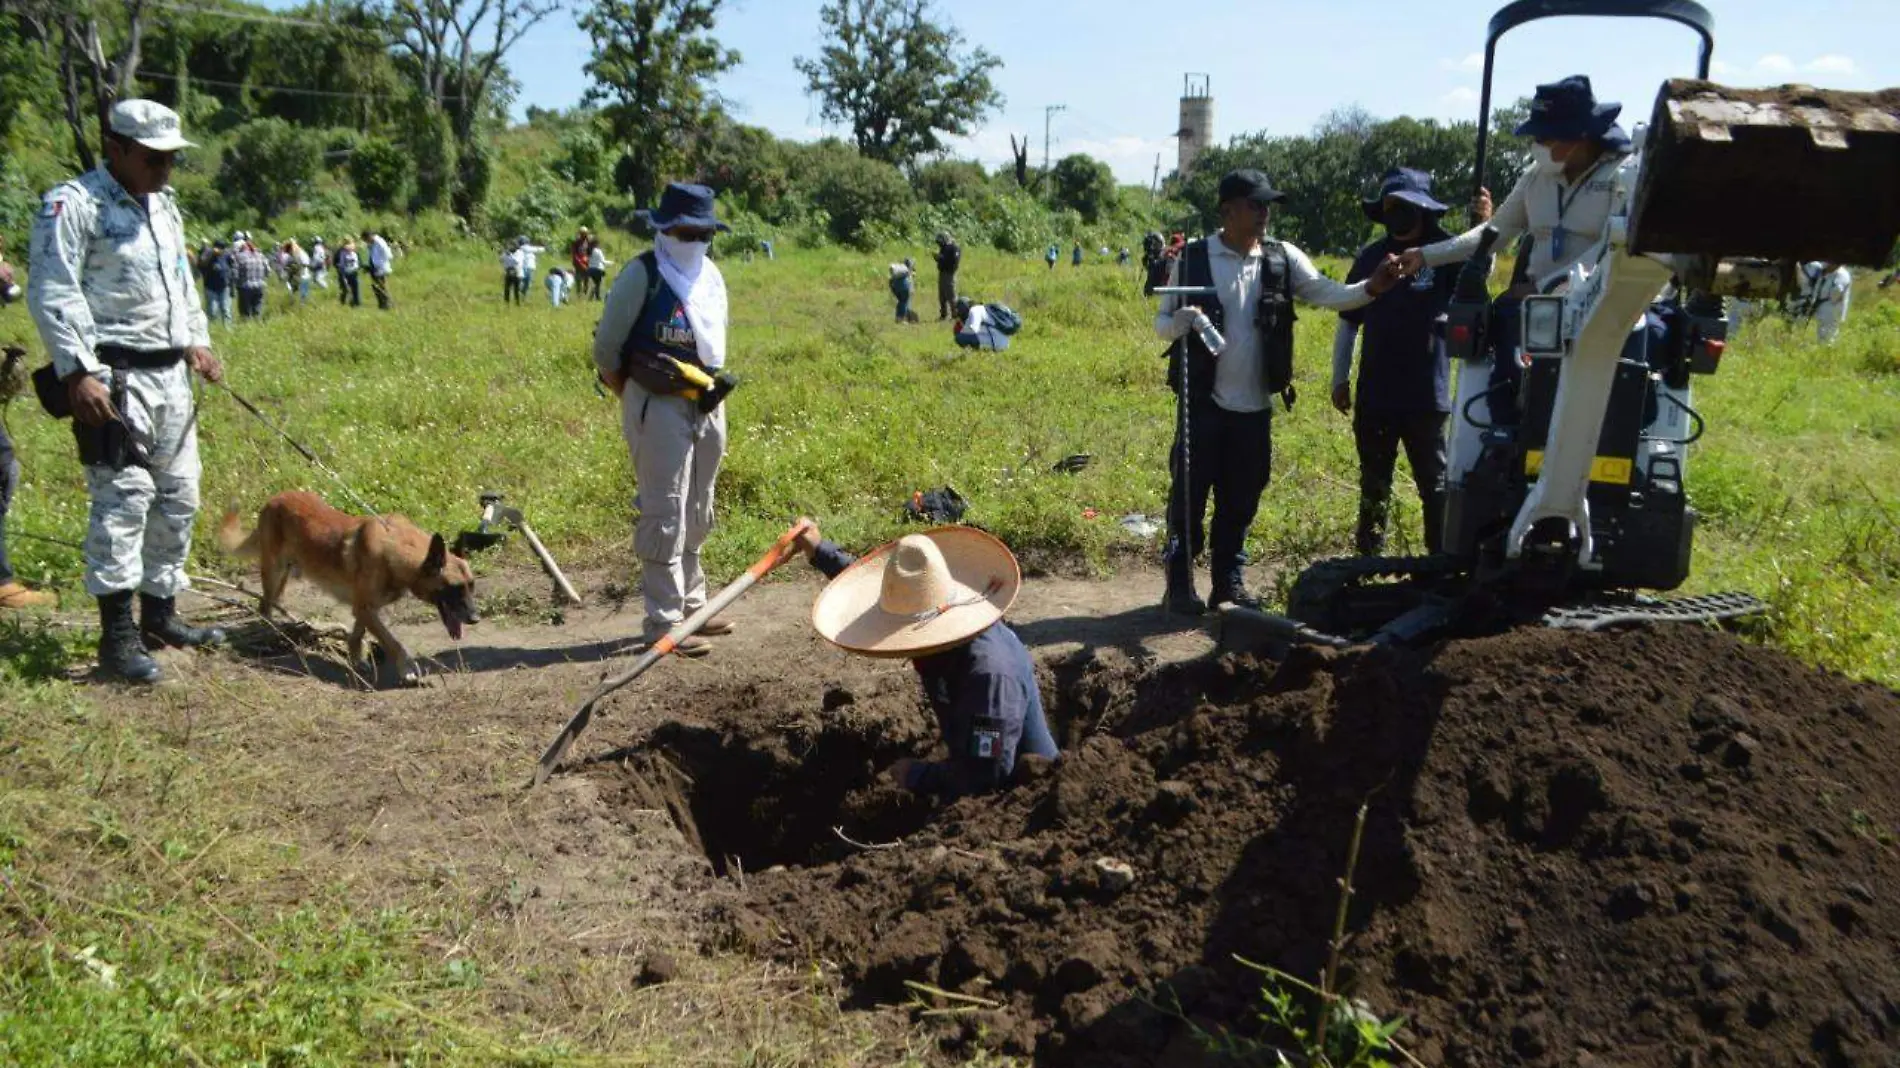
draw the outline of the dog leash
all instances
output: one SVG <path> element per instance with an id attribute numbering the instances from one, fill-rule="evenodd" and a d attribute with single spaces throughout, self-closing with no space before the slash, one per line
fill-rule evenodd
<path id="1" fill-rule="evenodd" d="M 212 384 L 222 390 L 242 408 L 277 435 L 300 455 L 334 481 L 366 515 L 374 516 L 381 515 L 338 474 L 324 463 L 314 452 L 297 441 L 271 420 L 251 402 L 221 381 Z"/>

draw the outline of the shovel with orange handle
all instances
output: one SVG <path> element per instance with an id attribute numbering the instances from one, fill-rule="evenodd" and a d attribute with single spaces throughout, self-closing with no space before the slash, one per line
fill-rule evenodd
<path id="1" fill-rule="evenodd" d="M 703 606 L 644 651 L 629 668 L 607 680 L 584 702 L 541 757 L 532 784 L 537 786 L 545 782 L 559 764 L 579 734 L 588 726 L 598 702 L 631 682 L 677 648 L 680 643 L 737 600 L 761 579 L 797 553 L 799 536 L 813 525 L 809 519 L 801 519 L 782 534 L 768 550 L 738 578 L 722 589 Z"/>

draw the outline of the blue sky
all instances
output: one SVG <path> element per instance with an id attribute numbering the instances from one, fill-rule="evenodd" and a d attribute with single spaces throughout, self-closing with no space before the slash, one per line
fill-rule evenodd
<path id="1" fill-rule="evenodd" d="M 1199 1 L 1166 16 L 1171 5 L 1117 0 L 937 0 L 934 8 L 1005 63 L 996 78 L 1008 104 L 956 150 L 993 166 L 1009 159 L 1008 134 L 1029 135 L 1040 158 L 1045 105 L 1067 105 L 1053 120 L 1053 157 L 1081 150 L 1109 162 L 1123 181 L 1148 182 L 1158 152 L 1164 175 L 1172 166 L 1183 74 L 1210 74 L 1217 142 L 1258 129 L 1298 134 L 1335 107 L 1357 104 L 1376 115 L 1475 119 L 1484 28 L 1501 0 L 1369 4 Z M 1771 85 L 1794 81 L 1846 90 L 1900 86 L 1900 3 L 1895 0 L 1704 0 L 1716 17 L 1716 79 L 1735 85 Z M 1646 118 L 1661 78 L 1694 73 L 1695 35 L 1685 28 L 1655 20 L 1561 18 L 1533 24 L 1507 34 L 1499 46 L 1495 96 L 1508 103 L 1537 84 L 1571 73 L 1589 73 L 1601 98 L 1625 102 L 1627 119 Z M 825 126 L 791 61 L 820 47 L 818 0 L 733 0 L 722 13 L 717 36 L 742 53 L 743 63 L 718 81 L 719 90 L 743 120 L 801 140 L 843 131 Z M 530 32 L 508 60 L 524 91 L 517 106 L 571 107 L 586 90 L 587 37 L 574 24 L 582 0 L 568 0 L 567 7 Z"/>

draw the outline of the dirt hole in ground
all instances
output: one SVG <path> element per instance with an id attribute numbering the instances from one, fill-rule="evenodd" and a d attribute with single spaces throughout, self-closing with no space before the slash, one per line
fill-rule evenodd
<path id="1" fill-rule="evenodd" d="M 930 817 L 930 803 L 890 784 L 883 776 L 898 759 L 930 752 L 929 721 L 918 696 L 891 685 L 858 691 L 831 684 L 804 696 L 750 685 L 702 703 L 693 721 L 667 722 L 618 755 L 619 773 L 608 799 L 618 808 L 666 810 L 691 847 L 705 855 L 718 875 L 731 876 L 836 862 L 867 844 L 887 843 L 917 831 Z"/>
<path id="2" fill-rule="evenodd" d="M 829 961 L 859 1004 L 918 1004 L 952 1061 L 989 1047 L 1047 1066 L 1122 1068 L 1257 1063 L 1210 1057 L 1198 1032 L 1276 1040 L 1261 1022 L 1262 976 L 1237 962 L 1241 956 L 1313 981 L 1323 966 L 1358 812 L 1366 806 L 1340 984 L 1383 1018 L 1407 1017 L 1408 1049 L 1433 1066 L 1610 1064 L 1662 1068 L 1688 1063 L 1888 1065 L 1900 1042 L 1900 743 L 1900 699 L 1713 631 L 1675 626 L 1593 636 L 1532 629 L 1408 654 L 1298 652 L 1283 664 L 1241 657 L 1154 668 L 1097 652 L 1054 666 L 1045 684 L 1065 758 L 1004 795 L 927 808 L 875 780 L 892 759 L 929 751 L 933 729 L 907 688 L 839 705 L 775 695 L 695 727 L 662 727 L 629 767 L 664 760 L 678 773 L 644 769 L 626 780 L 664 784 L 639 804 L 671 803 L 710 855 L 729 854 L 748 874 L 739 894 L 722 899 L 727 941 L 800 965 Z M 899 847 L 861 852 L 836 840 L 834 824 L 863 841 L 896 841 Z M 933 1003 L 931 987 L 967 1000 Z"/>

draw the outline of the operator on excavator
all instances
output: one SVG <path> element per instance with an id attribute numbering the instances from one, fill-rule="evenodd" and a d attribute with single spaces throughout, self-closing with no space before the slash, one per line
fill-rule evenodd
<path id="1" fill-rule="evenodd" d="M 1615 169 L 1632 150 L 1631 139 L 1617 122 L 1621 104 L 1596 101 L 1588 76 L 1576 75 L 1536 88 L 1529 118 L 1513 131 L 1534 140 L 1534 161 L 1490 220 L 1455 238 L 1404 251 L 1400 257 L 1401 269 L 1408 278 L 1425 269 L 1470 259 L 1486 227 L 1496 228 L 1503 243 L 1527 233 L 1531 237 L 1528 268 L 1519 272 L 1526 280 L 1500 294 L 1495 306 L 1496 320 L 1514 324 L 1516 310 L 1523 298 L 1536 293 L 1541 283 L 1568 270 L 1601 241 L 1611 218 L 1625 211 L 1616 191 Z M 1493 381 L 1517 383 L 1519 367 L 1514 330 L 1500 331 L 1510 343 L 1499 347 Z M 1473 215 L 1482 219 L 1491 207 L 1489 190 L 1481 190 Z M 1513 407 L 1507 397 L 1492 410 Z"/>

